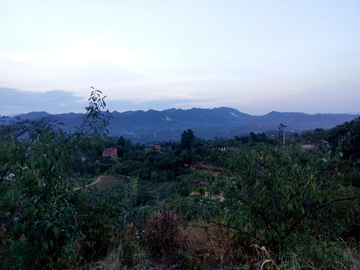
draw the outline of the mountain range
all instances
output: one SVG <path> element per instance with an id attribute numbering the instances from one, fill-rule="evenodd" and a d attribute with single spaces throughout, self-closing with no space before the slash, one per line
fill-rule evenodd
<path id="1" fill-rule="evenodd" d="M 109 114 L 113 117 L 108 127 L 110 136 L 123 136 L 130 139 L 136 143 L 150 143 L 164 141 L 179 141 L 184 130 L 192 129 L 196 137 L 207 139 L 224 138 L 228 138 L 241 135 L 247 135 L 251 132 L 258 133 L 275 134 L 278 130 L 280 123 L 286 125 L 287 134 L 318 128 L 328 129 L 357 117 L 357 115 L 349 114 L 311 114 L 292 112 L 278 112 L 274 111 L 262 116 L 256 116 L 243 113 L 235 109 L 224 107 L 209 109 L 194 108 L 189 110 L 175 109 L 171 109 L 160 111 L 153 110 L 145 111 L 134 111 L 120 112 L 114 111 Z M 63 123 L 62 128 L 66 131 L 73 131 L 80 126 L 83 120 L 84 114 L 78 113 L 50 114 L 46 112 L 32 112 L 18 116 L 22 119 L 30 119 L 34 120 L 46 117 L 54 121 Z"/>

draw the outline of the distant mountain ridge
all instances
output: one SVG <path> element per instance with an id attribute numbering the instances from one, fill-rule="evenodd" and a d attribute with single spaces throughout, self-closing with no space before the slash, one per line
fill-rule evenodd
<path id="1" fill-rule="evenodd" d="M 277 130 L 280 123 L 287 126 L 286 130 L 296 132 L 318 128 L 328 129 L 357 117 L 357 115 L 349 114 L 311 114 L 292 112 L 278 112 L 274 111 L 262 116 L 256 116 L 243 113 L 235 109 L 224 107 L 209 109 L 192 108 L 188 110 L 176 109 L 169 109 L 161 111 L 152 110 L 146 111 L 129 111 L 121 113 L 116 111 L 110 113 L 113 118 L 108 127 L 110 136 L 122 136 L 131 138 L 135 142 L 145 143 L 171 140 L 176 141 L 180 140 L 181 134 L 184 130 L 192 129 L 197 137 L 208 139 L 212 139 L 220 137 L 228 138 L 237 135 L 249 134 L 251 132 L 266 132 L 272 130 Z M 18 116 L 23 119 L 27 118 L 34 120 L 44 117 L 49 117 L 51 121 L 62 122 L 64 131 L 72 131 L 82 123 L 84 114 L 78 113 L 49 114 L 46 112 L 32 112 Z"/>

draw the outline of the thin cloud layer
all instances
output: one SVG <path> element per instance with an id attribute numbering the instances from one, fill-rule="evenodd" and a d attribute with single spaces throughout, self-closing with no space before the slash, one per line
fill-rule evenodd
<path id="1" fill-rule="evenodd" d="M 0 93 L 1 97 L 0 102 L 0 115 L 11 116 L 13 115 L 35 111 L 45 111 L 51 114 L 69 112 L 85 112 L 85 108 L 88 104 L 87 97 L 78 96 L 74 93 L 59 90 L 55 90 L 44 92 L 38 92 L 24 91 L 8 88 L 0 88 Z M 154 108 L 160 110 L 176 107 L 177 109 L 179 104 L 185 103 L 189 103 L 190 99 L 184 99 L 183 95 L 174 96 L 158 93 L 157 96 L 168 95 L 163 98 L 155 97 L 151 100 L 141 102 L 137 101 L 119 100 L 111 100 L 105 99 L 108 108 L 111 112 L 115 110 L 119 112 L 138 110 L 148 110 Z"/>
<path id="2" fill-rule="evenodd" d="M 76 112 L 81 111 L 81 108 L 84 108 L 84 97 L 77 96 L 73 93 L 60 90 L 55 90 L 44 92 L 38 92 L 22 91 L 14 89 L 6 88 L 0 88 L 0 115 L 5 115 L 7 116 L 15 114 L 25 113 L 33 111 L 45 111 L 49 113 L 58 113 L 76 111 Z"/>
<path id="3" fill-rule="evenodd" d="M 99 38 L 84 40 L 79 40 L 71 44 L 65 48 L 60 48 L 51 53 L 16 53 L 0 51 L 0 58 L 6 59 L 11 61 L 22 62 L 34 65 L 43 66 L 56 66 L 61 65 L 69 67 L 86 67 L 90 66 L 94 63 L 107 63 L 107 65 L 120 66 L 120 67 L 129 63 L 146 63 L 148 60 L 134 54 L 114 48 L 111 45 Z"/>

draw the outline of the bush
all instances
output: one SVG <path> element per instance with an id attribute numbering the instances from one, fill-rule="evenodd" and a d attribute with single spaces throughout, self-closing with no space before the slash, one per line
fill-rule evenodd
<path id="1" fill-rule="evenodd" d="M 218 177 L 208 174 L 202 175 L 202 181 L 195 189 L 203 196 L 199 199 L 195 196 L 191 205 L 199 210 L 193 213 L 209 213 L 205 218 L 221 226 L 234 228 L 241 242 L 246 243 L 245 248 L 252 243 L 266 247 L 275 254 L 306 245 L 299 236 L 320 237 L 323 241 L 336 241 L 347 227 L 344 217 L 344 213 L 350 214 L 352 210 L 360 214 L 358 190 L 351 187 L 345 187 L 341 185 L 341 177 L 337 172 L 336 161 L 331 158 L 330 153 L 316 153 L 302 150 L 298 147 L 286 147 L 275 149 L 259 143 L 254 150 L 244 147 L 226 157 L 224 161 L 226 171 Z M 356 209 L 351 201 L 357 200 Z M 337 260 L 335 254 L 331 260 Z"/>

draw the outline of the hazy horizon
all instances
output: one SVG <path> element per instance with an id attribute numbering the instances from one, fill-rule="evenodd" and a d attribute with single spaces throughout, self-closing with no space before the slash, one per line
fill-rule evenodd
<path id="1" fill-rule="evenodd" d="M 67 99 L 75 96 L 74 94 L 59 90 L 50 91 L 40 94 L 40 97 L 33 97 L 32 100 L 33 101 L 32 106 L 25 106 L 29 99 L 29 95 L 39 95 L 39 93 L 33 93 L 26 91 L 21 91 L 14 89 L 4 88 L 0 88 L 0 92 L 5 93 L 2 97 L 5 102 L 10 95 L 12 91 L 16 91 L 14 95 L 18 97 L 18 103 L 24 105 L 22 108 L 29 108 L 22 112 L 7 114 L 0 114 L 0 116 L 6 116 L 13 117 L 18 115 L 31 113 L 34 112 L 45 112 L 51 114 L 81 113 L 85 113 L 85 108 L 88 104 L 87 99 L 85 100 L 79 97 L 68 104 L 74 106 L 67 106 L 75 108 L 74 110 L 68 111 L 60 111 L 52 112 L 52 110 L 46 110 L 42 109 L 44 100 L 51 106 L 51 103 L 56 103 L 61 101 L 60 99 L 64 98 Z M 304 112 L 288 111 L 279 111 L 275 110 L 267 112 L 263 114 L 253 114 L 230 107 L 226 106 L 221 106 L 210 108 L 202 108 L 198 107 L 186 108 L 178 108 L 152 109 L 153 108 L 145 109 L 109 109 L 109 103 L 105 109 L 108 109 L 111 113 L 115 111 L 122 113 L 129 111 L 145 111 L 154 110 L 161 111 L 173 109 L 188 110 L 196 108 L 203 109 L 212 109 L 217 108 L 226 107 L 238 110 L 239 112 L 251 115 L 259 115 L 257 116 L 265 115 L 274 111 L 281 113 L 294 113 L 317 114 L 334 114 L 332 113 L 323 112 L 313 113 Z M 359 115 L 360 112 L 350 112 L 346 113 L 335 113 L 338 114 L 344 114 Z M 110 106 L 111 108 L 119 102 L 114 102 L 110 101 Z M 50 94 L 54 93 L 54 95 Z M 33 108 L 33 110 L 29 109 Z"/>
<path id="2" fill-rule="evenodd" d="M 15 0 L 2 2 L 0 13 L 0 115 L 10 115 L 36 111 L 45 111 L 52 113 L 83 112 L 90 94 L 90 86 L 100 89 L 107 97 L 107 109 L 120 111 L 176 109 L 229 107 L 251 115 L 263 115 L 270 112 L 337 113 L 359 114 L 360 87 L 360 1 L 338 1 L 243 1 L 239 0 L 219 1 L 212 0 L 204 1 L 159 1 L 73 1 L 65 0 L 60 2 Z"/>

